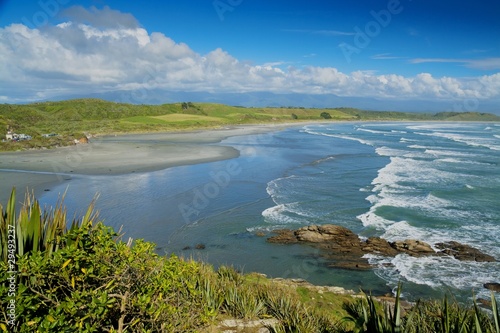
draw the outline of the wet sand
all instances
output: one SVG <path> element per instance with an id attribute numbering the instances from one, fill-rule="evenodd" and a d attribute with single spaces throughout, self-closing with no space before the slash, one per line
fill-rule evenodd
<path id="1" fill-rule="evenodd" d="M 264 133 L 284 129 L 286 125 L 264 125 L 232 126 L 219 129 L 188 132 L 140 134 L 132 134 L 94 138 L 89 143 L 49 150 L 40 150 L 0 153 L 0 204 L 6 204 L 13 186 L 17 188 L 17 197 L 20 201 L 27 190 L 34 190 L 36 195 L 51 188 L 52 186 L 71 179 L 72 175 L 113 175 L 154 171 L 176 166 L 203 163 L 234 158 L 240 154 L 236 148 L 214 144 L 228 137 Z"/>

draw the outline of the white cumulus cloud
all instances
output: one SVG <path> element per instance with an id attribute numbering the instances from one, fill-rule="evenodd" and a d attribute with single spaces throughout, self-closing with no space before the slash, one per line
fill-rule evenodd
<path id="1" fill-rule="evenodd" d="M 349 97 L 370 97 L 392 99 L 450 99 L 463 98 L 500 99 L 500 74 L 470 78 L 434 77 L 426 72 L 410 78 L 395 74 L 378 75 L 370 70 L 344 73 L 333 67 L 304 66 L 299 68 L 291 66 L 285 68 L 282 63 L 250 64 L 237 59 L 223 49 L 217 48 L 206 54 L 199 54 L 184 43 L 177 42 L 160 32 L 148 32 L 129 14 L 124 14 L 106 7 L 102 10 L 73 7 L 65 12 L 69 20 L 56 26 L 34 29 L 21 24 L 14 24 L 0 29 L 0 81 L 2 101 L 24 101 L 78 94 L 118 91 L 131 91 L 143 89 L 162 89 L 170 91 L 205 92 L 247 92 L 266 91 L 279 93 L 330 94 Z M 494 58 L 488 64 L 497 62 Z"/>

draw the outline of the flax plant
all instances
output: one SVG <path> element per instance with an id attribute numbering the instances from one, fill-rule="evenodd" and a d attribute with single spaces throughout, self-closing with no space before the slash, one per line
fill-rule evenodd
<path id="1" fill-rule="evenodd" d="M 13 189 L 5 209 L 0 203 L 1 259 L 6 263 L 8 255 L 7 251 L 9 235 L 15 237 L 16 250 L 16 254 L 20 257 L 26 254 L 41 251 L 46 256 L 50 256 L 60 248 L 60 237 L 67 232 L 68 223 L 66 208 L 63 206 L 64 194 L 54 208 L 46 209 L 42 212 L 39 202 L 34 198 L 34 194 L 27 193 L 18 215 L 16 213 L 16 188 Z M 70 228 L 72 229 L 81 226 L 93 225 L 99 215 L 94 210 L 94 206 L 95 200 L 93 200 L 81 220 L 75 218 L 71 223 Z M 15 229 L 14 235 L 8 232 Z"/>

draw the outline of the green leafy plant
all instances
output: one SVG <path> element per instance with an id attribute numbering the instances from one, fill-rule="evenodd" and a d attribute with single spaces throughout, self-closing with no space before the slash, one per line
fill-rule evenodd
<path id="1" fill-rule="evenodd" d="M 9 235 L 15 235 L 15 247 L 17 256 L 21 256 L 35 252 L 43 252 L 47 257 L 60 248 L 60 237 L 66 233 L 68 224 L 66 210 L 63 205 L 64 195 L 55 208 L 42 211 L 38 201 L 34 199 L 34 195 L 27 193 L 23 204 L 18 215 L 16 217 L 16 191 L 14 187 L 11 194 L 5 210 L 0 203 L 0 228 L 2 237 L 1 258 L 6 263 L 8 254 L 7 249 Z M 94 210 L 94 202 L 93 200 L 81 220 L 76 219 L 72 221 L 70 228 L 73 229 L 82 226 L 91 225 L 97 221 L 98 215 Z M 8 231 L 16 230 L 14 233 Z"/>
<path id="2" fill-rule="evenodd" d="M 401 284 L 399 284 L 397 290 L 394 304 L 391 307 L 388 303 L 384 303 L 382 307 L 379 302 L 371 295 L 365 293 L 365 297 L 352 303 L 346 303 L 343 308 L 348 312 L 348 316 L 344 318 L 344 321 L 352 323 L 354 327 L 354 332 L 402 332 L 402 322 L 400 302 L 401 288 Z"/>

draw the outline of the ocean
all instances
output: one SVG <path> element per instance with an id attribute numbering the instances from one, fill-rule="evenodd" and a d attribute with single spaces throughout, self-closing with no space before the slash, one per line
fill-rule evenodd
<path id="1" fill-rule="evenodd" d="M 312 224 L 335 224 L 347 227 L 362 237 L 379 236 L 390 241 L 409 239 L 421 240 L 433 245 L 440 242 L 453 240 L 473 246 L 500 260 L 500 123 L 438 123 L 332 122 L 322 124 L 302 125 L 264 134 L 231 137 L 217 144 L 236 147 L 242 153 L 236 159 L 171 168 L 154 172 L 112 176 L 73 176 L 71 180 L 45 193 L 39 200 L 46 205 L 55 205 L 60 193 L 67 192 L 65 202 L 70 213 L 81 214 L 95 195 L 99 193 L 96 206 L 104 223 L 122 231 L 125 238 L 142 238 L 156 243 L 160 254 L 175 254 L 204 261 L 216 265 L 231 265 L 243 272 L 260 272 L 272 277 L 301 278 L 315 284 L 339 286 L 357 291 L 361 288 L 380 294 L 390 293 L 402 281 L 404 297 L 412 300 L 451 294 L 459 300 L 469 301 L 473 296 L 488 298 L 490 293 L 482 285 L 488 282 L 500 282 L 500 262 L 489 263 L 463 262 L 450 257 L 433 257 L 417 258 L 402 254 L 392 257 L 371 255 L 367 258 L 374 268 L 367 271 L 358 271 L 330 268 L 318 249 L 304 244 L 284 245 L 267 243 L 266 239 L 277 229 L 293 229 Z"/>

